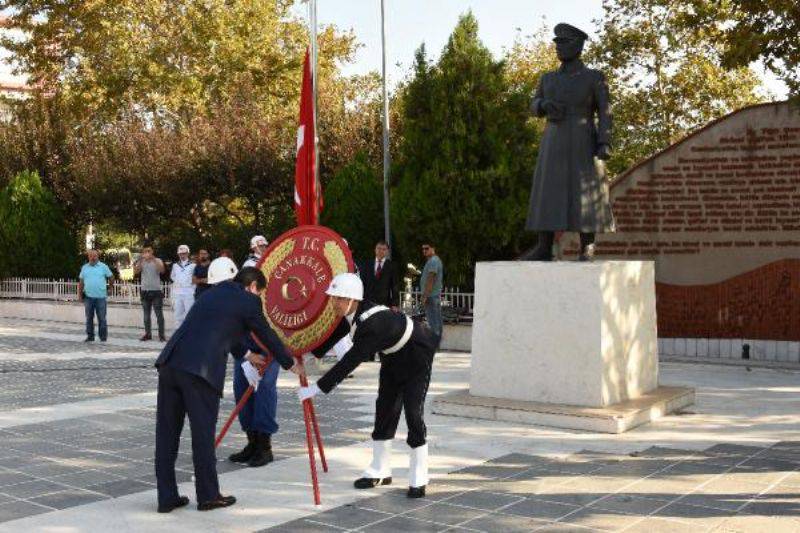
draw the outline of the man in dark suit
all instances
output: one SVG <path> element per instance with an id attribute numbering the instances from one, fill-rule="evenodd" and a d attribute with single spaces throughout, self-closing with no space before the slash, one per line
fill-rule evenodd
<path id="1" fill-rule="evenodd" d="M 178 494 L 174 468 L 185 416 L 188 414 L 192 437 L 192 449 L 198 510 L 210 510 L 231 505 L 236 501 L 234 497 L 220 495 L 216 467 L 214 436 L 225 377 L 228 353 L 232 351 L 235 358 L 245 357 L 253 364 L 263 363 L 261 357 L 245 350 L 239 341 L 250 331 L 267 347 L 282 367 L 298 374 L 303 372 L 265 320 L 259 295 L 267 284 L 262 272 L 250 266 L 238 272 L 235 265 L 229 258 L 218 258 L 209 265 L 208 281 L 212 286 L 190 310 L 185 320 L 166 345 L 155 363 L 159 371 L 157 410 L 155 466 L 157 482 L 159 512 L 168 512 L 189 503 L 187 498 Z"/>
<path id="2" fill-rule="evenodd" d="M 365 299 L 369 301 L 396 309 L 398 303 L 396 289 L 396 271 L 394 263 L 388 257 L 388 244 L 383 240 L 379 240 L 375 247 L 375 260 L 365 262 L 359 273 L 364 285 Z"/>

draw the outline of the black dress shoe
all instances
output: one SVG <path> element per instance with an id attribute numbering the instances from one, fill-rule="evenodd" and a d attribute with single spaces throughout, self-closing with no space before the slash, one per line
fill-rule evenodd
<path id="1" fill-rule="evenodd" d="M 178 500 L 171 504 L 167 505 L 159 505 L 157 512 L 160 513 L 168 513 L 177 508 L 186 506 L 189 502 L 189 498 L 185 496 L 179 496 Z"/>
<path id="2" fill-rule="evenodd" d="M 94 342 L 95 339 L 92 337 L 88 337 L 83 341 L 86 342 Z"/>
<path id="3" fill-rule="evenodd" d="M 368 489 L 373 488 L 380 485 L 389 485 L 393 482 L 391 477 L 386 478 L 361 478 L 357 479 L 354 483 L 354 487 L 357 489 Z"/>
<path id="4" fill-rule="evenodd" d="M 214 500 L 202 503 L 198 503 L 197 508 L 200 511 L 208 511 L 216 509 L 230 506 L 237 502 L 235 496 L 224 496 L 220 495 Z"/>
<path id="5" fill-rule="evenodd" d="M 426 490 L 426 486 L 419 487 L 409 487 L 407 494 L 407 498 L 420 498 L 425 497 Z"/>

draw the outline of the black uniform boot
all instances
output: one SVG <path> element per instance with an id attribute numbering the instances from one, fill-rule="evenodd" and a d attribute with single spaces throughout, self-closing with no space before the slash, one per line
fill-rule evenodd
<path id="1" fill-rule="evenodd" d="M 255 431 L 247 431 L 248 442 L 242 451 L 229 455 L 229 460 L 233 462 L 242 463 L 248 462 L 253 455 L 255 448 Z"/>
<path id="2" fill-rule="evenodd" d="M 577 261 L 586 262 L 592 261 L 595 251 L 595 233 L 591 232 L 592 233 L 580 233 L 580 253 Z"/>
<path id="3" fill-rule="evenodd" d="M 554 240 L 554 232 L 546 231 L 537 233 L 537 245 L 524 253 L 517 260 L 526 261 L 552 261 L 553 257 L 552 251 Z"/>
<path id="4" fill-rule="evenodd" d="M 255 443 L 254 452 L 248 462 L 248 466 L 253 467 L 261 467 L 273 461 L 274 459 L 271 446 L 271 434 L 266 433 L 255 432 Z"/>
<path id="5" fill-rule="evenodd" d="M 389 485 L 393 482 L 391 477 L 386 478 L 361 478 L 357 479 L 354 483 L 354 487 L 357 489 L 368 489 L 376 487 L 382 485 Z"/>

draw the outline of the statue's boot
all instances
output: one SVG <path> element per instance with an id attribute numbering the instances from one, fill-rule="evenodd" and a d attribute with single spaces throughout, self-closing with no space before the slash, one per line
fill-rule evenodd
<path id="1" fill-rule="evenodd" d="M 544 231 L 546 232 L 538 232 L 537 237 L 537 245 L 521 255 L 518 260 L 525 261 L 553 261 L 553 255 L 552 251 L 554 240 L 554 232 Z"/>
<path id="2" fill-rule="evenodd" d="M 595 253 L 595 233 L 591 232 L 592 233 L 580 233 L 580 251 L 578 261 L 585 262 L 592 261 Z"/>

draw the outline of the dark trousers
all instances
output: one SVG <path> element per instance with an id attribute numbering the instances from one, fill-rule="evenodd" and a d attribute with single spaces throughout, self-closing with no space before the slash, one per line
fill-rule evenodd
<path id="1" fill-rule="evenodd" d="M 141 291 L 141 301 L 143 310 L 145 334 L 151 336 L 151 310 L 155 311 L 158 329 L 159 337 L 165 337 L 165 331 L 163 309 L 163 294 L 161 290 L 150 290 L 146 291 Z"/>
<path id="2" fill-rule="evenodd" d="M 198 376 L 163 365 L 159 370 L 159 377 L 157 405 L 155 467 L 159 505 L 171 505 L 179 498 L 175 474 L 175 466 L 185 417 L 188 413 L 192 439 L 192 454 L 194 466 L 196 494 L 198 504 L 216 499 L 220 495 L 217 474 L 214 441 L 220 398 L 218 393 L 204 380 Z"/>
<path id="3" fill-rule="evenodd" d="M 99 298 L 85 297 L 84 302 L 86 322 L 86 330 L 87 338 L 94 339 L 94 315 L 97 314 L 98 324 L 98 333 L 100 340 L 105 341 L 107 338 L 107 322 L 106 318 L 107 312 L 107 298 Z"/>
<path id="4" fill-rule="evenodd" d="M 250 397 L 239 412 L 239 423 L 244 431 L 256 431 L 273 435 L 278 432 L 278 373 L 281 368 L 277 360 L 273 359 L 258 384 L 258 388 Z M 233 393 L 238 404 L 250 384 L 247 380 L 242 369 L 243 358 L 233 363 Z"/>
<path id="5" fill-rule="evenodd" d="M 376 403 L 375 425 L 372 435 L 372 440 L 388 440 L 394 438 L 402 409 L 404 411 L 408 428 L 407 443 L 412 449 L 426 444 L 426 426 L 424 420 L 424 405 L 430 381 L 434 350 L 413 345 L 395 354 L 381 356 L 382 363 L 379 378 L 379 388 Z"/>

